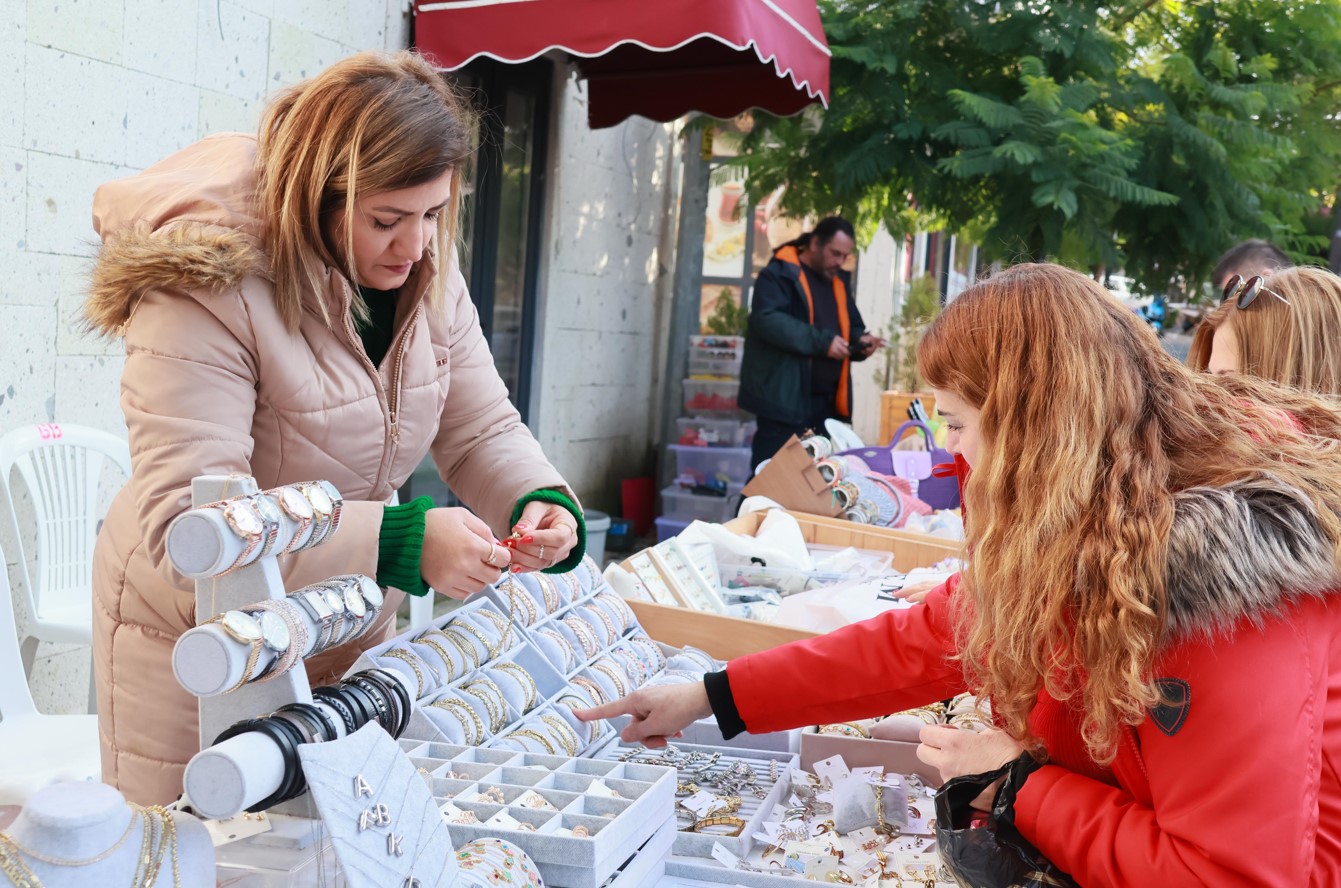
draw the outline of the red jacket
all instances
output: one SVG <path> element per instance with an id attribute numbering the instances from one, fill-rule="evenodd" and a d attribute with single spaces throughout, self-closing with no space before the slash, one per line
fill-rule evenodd
<path id="1" fill-rule="evenodd" d="M 1179 493 L 1180 505 L 1170 546 L 1170 628 L 1155 676 L 1185 682 L 1187 706 L 1166 707 L 1124 733 L 1112 766 L 1102 769 L 1085 755 L 1077 716 L 1065 705 L 1042 696 L 1030 722 L 1049 752 L 1050 762 L 1029 777 L 1017 798 L 1017 823 L 1023 835 L 1083 886 L 1341 886 L 1341 605 L 1326 590 L 1338 587 L 1330 546 L 1313 525 L 1299 492 L 1259 481 L 1231 490 Z M 880 715 L 932 702 L 967 690 L 960 668 L 947 660 L 952 644 L 947 602 L 957 586 L 957 576 L 918 607 L 889 613 L 823 636 L 731 661 L 727 670 L 731 697 L 747 729 L 755 733 Z M 1256 519 L 1244 534 L 1227 530 L 1244 504 Z M 1280 552 L 1290 552 L 1296 559 L 1282 563 Z"/>

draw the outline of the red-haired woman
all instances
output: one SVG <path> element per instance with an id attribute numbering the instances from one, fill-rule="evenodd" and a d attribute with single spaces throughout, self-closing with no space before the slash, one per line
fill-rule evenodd
<path id="1" fill-rule="evenodd" d="M 649 688 L 587 715 L 633 714 L 624 739 L 658 744 L 694 719 L 714 713 L 727 736 L 879 715 L 973 690 L 990 697 L 1000 730 L 976 734 L 935 726 L 924 730 L 919 754 L 946 777 L 989 771 L 1029 751 L 1044 760 L 1015 797 L 1016 826 L 1046 857 L 1085 886 L 1176 885 L 1338 885 L 1341 878 L 1341 602 L 1333 602 L 1341 558 L 1341 412 L 1333 404 L 1248 379 L 1212 380 L 1165 355 L 1148 328 L 1085 276 L 1051 265 L 1022 265 L 967 290 L 936 320 L 919 349 L 919 367 L 951 429 L 950 446 L 974 468 L 966 489 L 969 567 L 919 607 L 883 615 L 821 637 L 738 659 L 700 684 Z M 1299 418 L 1298 426 L 1279 422 L 1281 409 Z M 974 804 L 990 809 L 990 790 Z"/>

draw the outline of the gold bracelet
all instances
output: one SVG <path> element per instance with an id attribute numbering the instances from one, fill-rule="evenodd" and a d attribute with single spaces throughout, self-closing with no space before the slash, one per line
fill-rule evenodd
<path id="1" fill-rule="evenodd" d="M 445 683 L 439 675 L 439 684 L 447 683 L 459 677 L 456 673 L 453 661 L 449 653 L 439 642 L 429 637 L 427 632 L 412 640 L 412 644 L 419 644 L 431 648 L 439 657 L 447 671 L 447 678 Z M 431 664 L 421 658 L 421 661 L 432 668 Z M 469 664 L 463 663 L 467 670 Z"/>
<path id="2" fill-rule="evenodd" d="M 395 648 L 383 652 L 382 656 L 394 658 L 406 663 L 413 671 L 417 681 L 416 699 L 423 697 L 425 692 L 425 682 L 423 672 L 420 667 L 421 660 L 411 652 L 401 648 Z M 424 667 L 432 671 L 431 665 L 423 663 Z M 441 683 L 440 676 L 437 683 Z"/>
<path id="3" fill-rule="evenodd" d="M 512 625 L 511 620 L 496 611 L 486 608 L 482 608 L 475 613 L 489 619 L 500 634 L 500 651 L 507 651 Z"/>
<path id="4" fill-rule="evenodd" d="M 586 657 L 593 657 L 600 649 L 599 642 L 596 638 L 595 631 L 589 623 L 579 617 L 568 617 L 561 621 L 574 633 L 578 640 Z"/>
<path id="5" fill-rule="evenodd" d="M 548 739 L 535 730 L 522 728 L 514 731 L 507 735 L 504 739 L 507 739 L 519 736 L 524 736 L 533 739 L 541 744 L 550 755 L 554 755 L 556 751 Z"/>
<path id="6" fill-rule="evenodd" d="M 587 606 L 584 610 L 594 612 L 598 618 L 608 631 L 608 643 L 612 644 L 620 638 L 620 633 L 615 627 L 610 617 L 603 609 L 598 606 L 592 604 Z"/>
<path id="7" fill-rule="evenodd" d="M 562 695 L 555 700 L 556 705 L 567 705 L 571 712 L 576 708 L 571 705 L 566 704 L 565 701 L 570 700 L 576 701 L 579 704 L 580 708 L 587 709 L 591 708 L 590 701 L 584 701 L 577 695 L 571 693 Z M 590 733 L 590 742 L 594 742 L 600 736 L 600 726 L 597 720 L 586 722 Z"/>
<path id="8" fill-rule="evenodd" d="M 591 664 L 591 668 L 600 672 L 609 678 L 615 686 L 618 693 L 621 698 L 625 697 L 629 694 L 624 680 L 621 680 L 618 675 L 618 670 L 611 664 L 602 661 Z"/>
<path id="9" fill-rule="evenodd" d="M 580 581 L 576 577 L 572 571 L 559 575 L 570 588 L 572 595 L 572 600 L 576 600 L 581 597 L 583 592 Z"/>
<path id="10" fill-rule="evenodd" d="M 546 611 L 551 614 L 559 610 L 562 605 L 562 600 L 556 587 L 554 587 L 550 578 L 544 574 L 536 573 L 534 577 L 541 590 Z"/>
<path id="11" fill-rule="evenodd" d="M 478 652 L 471 643 L 453 633 L 449 633 L 440 629 L 432 630 L 431 634 L 441 636 L 452 644 L 461 655 L 467 672 L 479 666 Z"/>
<path id="12" fill-rule="evenodd" d="M 493 645 L 483 631 L 464 619 L 452 620 L 445 628 L 446 632 L 461 630 L 468 632 L 484 646 L 487 656 L 477 662 L 477 665 L 493 658 L 499 653 L 498 649 Z"/>
<path id="13" fill-rule="evenodd" d="M 566 753 L 571 757 L 576 757 L 581 742 L 576 733 L 571 727 L 559 717 L 554 715 L 541 715 L 540 720 L 551 728 L 551 736 L 563 746 Z"/>
<path id="14" fill-rule="evenodd" d="M 576 655 L 571 643 L 560 633 L 556 629 L 550 628 L 537 630 L 538 634 L 552 639 L 559 645 L 560 653 L 565 655 L 564 673 L 570 670 L 577 664 Z"/>
<path id="15" fill-rule="evenodd" d="M 499 662 L 494 667 L 515 678 L 522 686 L 527 698 L 522 709 L 522 714 L 529 712 L 535 706 L 538 701 L 539 690 L 534 678 L 519 665 L 513 662 Z"/>
<path id="16" fill-rule="evenodd" d="M 714 826 L 733 827 L 734 831 L 713 835 L 721 835 L 729 837 L 738 837 L 745 827 L 745 821 L 739 817 L 727 816 L 713 816 L 696 821 L 689 831 L 694 832 L 699 832 L 705 828 Z"/>
<path id="17" fill-rule="evenodd" d="M 867 739 L 871 738 L 869 732 L 853 722 L 835 723 L 818 726 L 818 734 L 836 734 Z"/>
<path id="18" fill-rule="evenodd" d="M 466 745 L 477 745 L 484 739 L 485 735 L 483 724 L 469 703 L 461 699 L 455 698 L 439 699 L 428 705 L 450 712 L 461 723 L 463 730 L 468 733 L 473 729 L 475 733 L 473 737 L 465 737 Z M 469 716 L 469 722 L 460 715 L 463 709 Z"/>
<path id="19" fill-rule="evenodd" d="M 576 676 L 570 680 L 573 685 L 582 687 L 586 689 L 592 694 L 594 705 L 602 705 L 608 701 L 608 699 L 599 685 L 592 680 L 581 676 Z"/>
<path id="20" fill-rule="evenodd" d="M 482 702 L 485 706 L 490 718 L 490 734 L 495 732 L 507 725 L 507 715 L 505 706 L 501 712 L 495 701 L 490 699 L 487 693 L 476 689 L 488 679 L 476 679 L 461 686 L 460 691 L 469 694 Z"/>
<path id="21" fill-rule="evenodd" d="M 512 577 L 508 577 L 506 581 L 507 585 L 505 590 L 510 602 L 510 609 L 514 611 L 519 599 L 526 610 L 529 618 L 527 622 L 528 627 L 534 625 L 539 619 L 536 603 L 531 595 L 518 585 Z"/>

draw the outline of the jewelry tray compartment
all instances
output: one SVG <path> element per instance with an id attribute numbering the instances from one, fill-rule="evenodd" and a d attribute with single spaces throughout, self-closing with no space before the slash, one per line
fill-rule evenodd
<path id="1" fill-rule="evenodd" d="M 514 842 L 532 857 L 547 885 L 557 888 L 599 888 L 647 841 L 667 828 L 671 831 L 662 858 L 674 840 L 673 803 L 675 780 L 674 769 L 595 760 L 514 753 L 505 761 L 485 763 L 469 758 L 470 749 L 429 742 L 414 744 L 401 740 L 406 754 L 428 773 L 435 800 L 443 809 L 451 805 L 474 814 L 478 823 L 447 823 L 454 846 L 490 835 Z M 491 820 L 502 812 L 534 827 L 535 831 L 506 828 Z M 523 806 L 518 800 L 534 790 L 558 811 Z M 464 799 L 495 788 L 499 789 L 505 804 Z M 587 793 L 597 779 L 620 794 L 620 798 Z M 555 830 L 581 825 L 592 831 L 589 837 L 558 835 Z M 447 773 L 470 775 L 470 779 L 452 779 Z M 456 749 L 461 757 L 444 755 Z"/>
<path id="2" fill-rule="evenodd" d="M 683 831 L 680 827 L 687 825 L 683 816 L 678 813 L 682 795 L 675 798 L 677 835 L 673 851 L 675 855 L 711 858 L 713 844 L 719 843 L 738 857 L 745 857 L 755 845 L 753 835 L 770 816 L 775 806 L 781 804 L 790 792 L 790 770 L 799 765 L 799 756 L 789 753 L 676 743 L 672 746 L 684 755 L 697 754 L 702 758 L 686 769 L 676 771 L 676 782 L 699 782 L 692 772 L 694 767 L 716 755 L 718 760 L 711 770 L 720 774 L 738 760 L 753 768 L 759 785 L 766 787 L 766 793 L 758 798 L 747 787 L 728 794 L 741 797 L 741 809 L 729 815 L 719 811 L 719 816 L 738 817 L 746 822 L 737 836 Z M 609 761 L 619 761 L 637 748 L 614 743 L 597 753 L 597 758 Z M 625 762 L 626 767 L 670 767 L 645 762 L 643 755 L 636 761 Z M 772 761 L 777 763 L 778 781 L 770 782 L 769 773 Z M 644 756 L 654 758 L 660 755 L 660 751 L 650 750 Z M 716 794 L 712 787 L 700 783 L 700 788 Z"/>

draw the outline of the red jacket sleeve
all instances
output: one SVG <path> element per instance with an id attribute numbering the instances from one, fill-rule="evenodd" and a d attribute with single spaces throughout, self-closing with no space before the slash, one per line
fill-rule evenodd
<path id="1" fill-rule="evenodd" d="M 950 697 L 965 690 L 962 671 L 949 659 L 954 650 L 949 597 L 959 582 L 957 573 L 944 585 L 932 591 L 922 605 L 886 613 L 823 635 L 732 660 L 726 670 L 734 703 L 748 730 L 753 734 L 888 714 Z"/>
<path id="2" fill-rule="evenodd" d="M 1030 776 L 1017 796 L 1016 826 L 1045 856 L 1088 888 L 1141 885 L 1178 886 L 1295 886 L 1336 883 L 1314 872 L 1322 760 L 1335 752 L 1324 748 L 1323 730 L 1330 670 L 1329 643 L 1341 623 L 1341 609 L 1314 601 L 1261 629 L 1242 626 L 1232 638 L 1182 644 L 1160 664 L 1160 676 L 1185 679 L 1190 686 L 1190 702 L 1183 726 L 1168 737 L 1149 719 L 1124 737 L 1114 771 L 1122 764 L 1148 776 L 1150 796 L 1147 800 L 1056 766 L 1045 766 Z"/>

